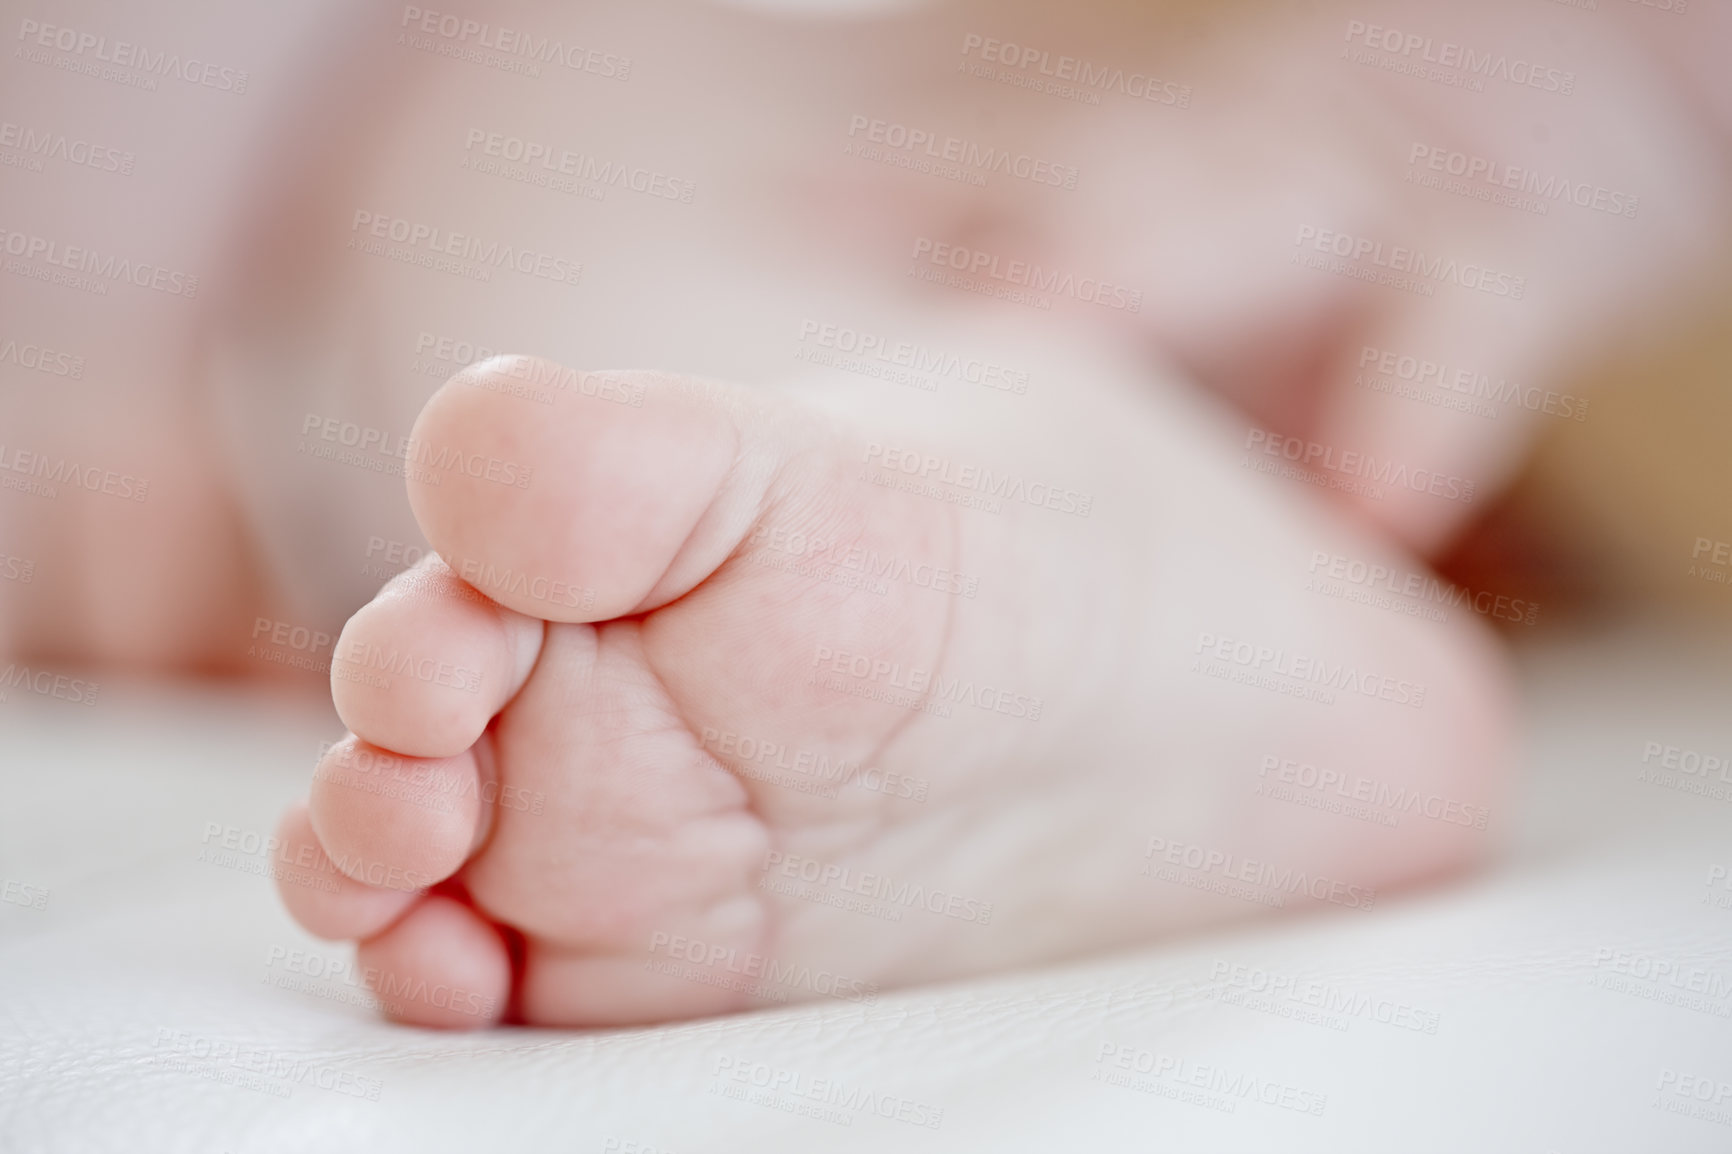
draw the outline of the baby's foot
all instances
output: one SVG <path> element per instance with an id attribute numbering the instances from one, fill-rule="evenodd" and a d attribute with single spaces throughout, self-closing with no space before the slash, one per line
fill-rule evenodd
<path id="1" fill-rule="evenodd" d="M 707 382 L 647 373 L 580 376 L 518 357 L 468 369 L 428 402 L 407 456 L 411 505 L 437 556 L 393 581 L 345 627 L 332 667 L 335 704 L 353 732 L 320 762 L 308 805 L 285 816 L 283 899 L 313 933 L 360 940 L 360 962 L 392 1017 L 427 1025 L 644 1023 L 819 997 L 866 998 L 878 989 L 1075 955 L 1276 906 L 1363 909 L 1383 890 L 1469 861 L 1503 744 L 1500 671 L 1488 643 L 1466 622 L 1439 623 L 1322 594 L 1306 584 L 1342 562 L 1416 570 L 1287 486 L 1234 466 L 1235 430 L 1181 396 L 1078 385 L 1053 408 L 1016 404 L 1025 427 L 950 450 Z M 512 394 L 538 379 L 553 405 Z"/>

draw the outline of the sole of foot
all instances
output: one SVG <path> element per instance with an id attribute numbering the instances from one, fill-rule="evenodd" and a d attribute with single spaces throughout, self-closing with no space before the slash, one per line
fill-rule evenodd
<path id="1" fill-rule="evenodd" d="M 278 884 L 289 909 L 315 935 L 359 941 L 359 960 L 387 1014 L 403 1022 L 465 1029 L 506 1020 L 576 1027 L 658 1022 L 822 998 L 868 1000 L 884 989 L 1078 956 L 1275 909 L 1362 913 L 1388 890 L 1460 869 L 1480 855 L 1508 740 L 1506 678 L 1494 645 L 1473 620 L 1436 621 L 1328 574 L 1424 571 L 1298 486 L 1247 468 L 1232 421 L 1180 388 L 1093 384 L 958 435 L 888 417 L 655 372 L 581 373 L 525 358 L 501 358 L 464 370 L 427 403 L 405 461 L 411 506 L 436 555 L 388 583 L 344 628 L 332 665 L 333 698 L 350 735 L 330 748 L 280 836 L 299 869 Z M 518 396 L 526 379 L 554 393 L 552 406 Z"/>

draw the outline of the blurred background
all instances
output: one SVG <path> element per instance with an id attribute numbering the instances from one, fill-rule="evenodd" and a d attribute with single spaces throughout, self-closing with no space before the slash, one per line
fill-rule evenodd
<path id="1" fill-rule="evenodd" d="M 0 671 L 0 885 L 0 1149 L 449 1149 L 511 1139 L 526 1149 L 880 1149 L 908 1135 L 767 1116 L 717 1133 L 705 1047 L 740 1045 L 790 1063 L 914 1078 L 958 1120 L 930 1148 L 1062 1148 L 1094 1133 L 1106 1148 L 1337 1149 L 1727 1150 L 1730 1121 L 1662 1116 L 1681 1069 L 1731 1087 L 1732 905 L 1723 803 L 1637 780 L 1646 743 L 1732 749 L 1732 139 L 1732 5 L 1679 0 L 1400 2 L 820 0 L 469 5 L 18 0 L 0 21 Z M 389 451 L 448 374 L 490 352 L 531 351 L 580 367 L 658 367 L 813 394 L 863 381 L 805 355 L 811 317 L 922 335 L 1002 305 L 995 325 L 1114 350 L 1159 386 L 1197 392 L 1243 427 L 1401 456 L 1477 480 L 1473 503 L 1348 505 L 1454 583 L 1539 605 L 1533 624 L 1486 615 L 1521 671 L 1522 765 L 1496 869 L 1365 924 L 1284 923 L 1072 970 L 703 1027 L 475 1042 L 386 1029 L 365 1004 L 272 988 L 271 952 L 318 947 L 278 910 L 266 877 L 205 861 L 209 828 L 267 831 L 340 727 L 328 703 L 330 646 L 347 616 L 424 550 Z M 1077 1055 L 1119 1029 L 1244 1064 L 1282 1060 L 1346 1089 L 1310 1131 L 1075 1086 Z M 1191 1003 L 1173 992 L 1227 958 L 1367 989 L 1415 991 L 1449 1026 L 1423 1046 Z M 909 277 L 915 236 L 1082 269 L 1142 293 L 1136 314 L 1061 303 L 1037 314 Z M 214 1086 L 151 1065 L 164 1028 L 238 1036 L 383 1080 L 387 1105 Z M 1526 276 L 1522 302 L 1444 285 L 1429 297 L 1296 263 L 1300 228 L 1413 244 Z M 1366 348 L 1393 349 L 1589 401 L 1582 421 L 1500 408 L 1492 420 L 1355 386 Z M 577 283 L 448 275 L 355 249 L 358 213 L 389 214 L 583 264 Z M 1540 214 L 1415 182 L 1419 143 L 1641 196 L 1633 218 L 1555 203 Z M 1036 155 L 1078 175 L 1069 189 L 977 170 L 942 176 L 861 149 L 875 119 Z M 581 180 L 542 184 L 486 155 L 489 132 L 554 145 L 645 178 L 643 189 Z M 1592 985 L 1623 950 L 1699 967 L 1701 1003 Z M 1436 64 L 1445 42 L 1571 78 L 1567 94 Z M 1045 73 L 1061 56 L 1144 78 L 1139 94 L 1082 91 Z M 309 454 L 327 420 L 375 439 L 349 464 Z M 511 29 L 561 41 L 563 60 L 527 64 Z M 1016 64 L 981 59 L 986 39 L 1019 46 Z M 106 277 L 116 258 L 147 271 Z"/>
<path id="2" fill-rule="evenodd" d="M 1553 427 L 1539 438 L 1519 478 L 1502 500 L 1441 565 L 1464 577 L 1503 574 L 1548 608 L 1557 607 L 1547 628 L 1584 628 L 1598 621 L 1659 617 L 1686 631 L 1696 623 L 1720 631 L 1732 624 L 1732 599 L 1725 566 L 1712 563 L 1712 548 L 1698 553 L 1699 541 L 1724 542 L 1731 531 L 1732 457 L 1724 449 L 1732 424 L 1732 294 L 1722 267 L 1719 280 L 1692 309 L 1657 331 L 1626 341 L 1598 364 L 1581 369 L 1565 391 L 1593 397 L 1593 420 L 1580 428 Z M 1518 644 L 1525 631 L 1510 628 L 1505 634 Z"/>
<path id="3" fill-rule="evenodd" d="M 296 458 L 308 413 L 400 436 L 453 361 L 418 356 L 425 331 L 467 349 L 534 351 L 585 365 L 652 365 L 758 383 L 790 379 L 789 348 L 812 307 L 941 315 L 965 295 L 906 292 L 907 238 L 920 234 L 1109 272 L 1145 296 L 1137 315 L 1060 308 L 1054 324 L 1147 356 L 1151 372 L 1184 376 L 1275 431 L 1448 465 L 1478 481 L 1481 498 L 1460 510 L 1366 504 L 1359 510 L 1462 582 L 1541 603 L 1540 631 L 1642 612 L 1725 621 L 1729 587 L 1691 567 L 1697 541 L 1724 542 L 1727 411 L 1727 87 L 1710 52 L 1727 18 L 1715 7 L 1394 4 L 1369 15 L 1348 4 L 749 3 L 587 7 L 564 15 L 517 3 L 483 18 L 410 5 L 219 6 L 192 0 L 141 18 L 98 3 L 17 12 L 3 76 L 7 271 L 0 294 L 13 354 L 1 359 L 0 429 L 13 449 L 150 479 L 147 501 L 0 492 L 4 547 L 34 578 L 0 583 L 0 634 L 7 650 L 59 664 L 284 677 L 247 653 L 260 616 L 333 632 L 390 570 L 366 551 L 374 537 L 420 548 L 396 478 Z M 355 259 L 351 214 L 382 201 L 394 211 L 542 244 L 587 267 L 583 283 L 557 299 L 529 284 L 468 285 Z M 1428 299 L 1295 266 L 1290 236 L 1313 223 L 1351 235 L 1417 241 L 1521 273 L 1531 283 L 1521 303 L 1449 288 Z M 1592 398 L 1589 420 L 1553 421 L 1512 408 L 1490 421 L 1352 388 L 1357 353 L 1368 345 L 1439 358 L 1524 387 Z M 1414 142 L 1640 196 L 1629 219 L 1555 202 L 1542 214 L 1417 186 Z M 973 172 L 958 180 L 849 152 L 869 144 L 855 118 L 943 131 L 1070 165 L 1071 190 Z M 564 194 L 472 168 L 482 123 L 661 179 L 662 196 L 569 181 Z M 1372 61 L 1393 28 L 1567 72 L 1574 92 L 1425 80 L 1397 69 L 1430 45 Z M 169 269 L 197 291 L 56 285 L 67 253 Z M 1031 89 L 1058 57 L 1130 67 L 1157 99 Z M 485 47 L 486 28 L 550 30 L 576 62 L 552 70 Z M 985 27 L 1032 62 L 1012 69 L 982 61 Z M 78 375 L 23 364 L 31 348 L 55 351 Z"/>

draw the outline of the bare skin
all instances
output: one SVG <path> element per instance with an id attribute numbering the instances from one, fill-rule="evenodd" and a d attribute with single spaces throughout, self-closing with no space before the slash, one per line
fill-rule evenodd
<path id="1" fill-rule="evenodd" d="M 550 409 L 498 391 L 539 367 L 509 359 L 472 368 L 436 394 L 416 425 L 415 443 L 531 472 L 526 488 L 435 467 L 410 480 L 411 505 L 439 555 L 399 578 L 350 621 L 337 645 L 332 690 L 351 732 L 316 772 L 310 806 L 285 819 L 284 844 L 321 847 L 280 890 L 302 923 L 326 936 L 358 938 L 396 1017 L 432 1025 L 480 1025 L 511 1008 L 531 1024 L 588 1025 L 657 1021 L 950 977 L 1102 949 L 1279 905 L 1368 908 L 1379 891 L 1460 867 L 1483 846 L 1471 826 L 1410 814 L 1392 829 L 1257 796 L 1273 761 L 1330 768 L 1485 809 L 1507 741 L 1502 672 L 1476 622 L 1434 623 L 1316 596 L 1305 582 L 1318 551 L 1413 566 L 1341 518 L 1232 463 L 1230 424 L 1174 394 L 1151 397 L 1074 354 L 1066 395 L 1026 407 L 1026 427 L 937 450 L 891 422 L 818 415 L 712 383 L 659 375 L 612 375 L 644 398 L 641 407 L 570 393 Z M 996 513 L 874 482 L 909 479 L 904 453 L 932 478 L 933 452 L 1053 483 L 1093 499 L 1086 517 L 1011 498 Z M 901 576 L 855 588 L 849 557 L 909 561 Z M 921 569 L 979 578 L 973 597 L 918 584 Z M 347 885 L 333 895 L 304 877 L 381 878 L 397 886 Z M 476 994 L 489 1012 L 439 1003 L 454 989 Z M 846 976 L 845 990 L 765 973 Z M 1147 871 L 1217 857 L 1175 881 Z M 515 978 L 501 925 L 525 942 Z M 434 897 L 415 892 L 450 876 L 461 884 Z"/>

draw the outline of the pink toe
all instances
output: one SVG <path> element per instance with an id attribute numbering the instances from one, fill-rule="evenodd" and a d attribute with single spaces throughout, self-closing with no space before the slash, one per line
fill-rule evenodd
<path id="1" fill-rule="evenodd" d="M 310 823 L 325 851 L 341 873 L 370 885 L 395 890 L 423 889 L 454 874 L 474 849 L 482 815 L 480 774 L 474 750 L 443 760 L 403 757 L 348 735 L 328 750 L 315 771 L 309 798 Z"/>
<path id="2" fill-rule="evenodd" d="M 416 900 L 413 892 L 373 887 L 351 879 L 336 868 L 314 834 L 306 803 L 298 803 L 286 811 L 278 827 L 278 857 L 273 872 L 281 900 L 292 916 L 313 935 L 329 940 L 357 939 L 377 934 L 400 916 Z"/>
<path id="3" fill-rule="evenodd" d="M 332 695 L 339 715 L 351 730 L 375 745 L 418 757 L 453 757 L 476 742 L 493 715 L 518 691 L 534 663 L 541 641 L 542 623 L 498 606 L 452 575 L 441 560 L 434 556 L 393 581 L 347 622 L 332 654 Z"/>
<path id="4" fill-rule="evenodd" d="M 474 1029 L 492 1025 L 502 1017 L 510 994 L 511 966 L 507 946 L 497 930 L 466 905 L 447 897 L 429 896 L 382 934 L 360 944 L 357 957 L 360 968 L 388 1016 L 405 1024 L 448 1029 Z"/>

